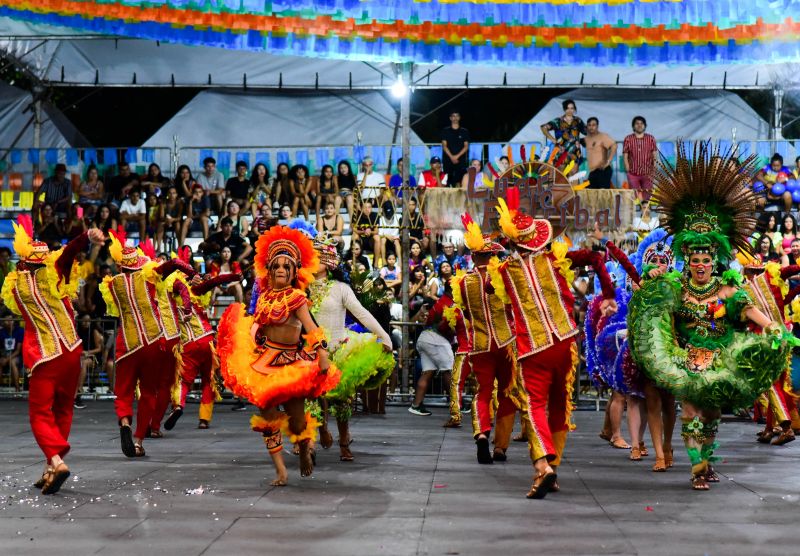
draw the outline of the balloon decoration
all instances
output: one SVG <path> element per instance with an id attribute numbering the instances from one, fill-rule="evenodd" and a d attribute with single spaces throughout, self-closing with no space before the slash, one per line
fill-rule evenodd
<path id="1" fill-rule="evenodd" d="M 753 184 L 752 188 L 755 193 L 760 193 L 764 191 L 765 187 L 764 183 L 760 181 L 755 181 Z"/>
<path id="2" fill-rule="evenodd" d="M 794 190 L 796 191 L 792 192 L 792 199 L 794 203 L 800 203 L 800 190 Z"/>
<path id="3" fill-rule="evenodd" d="M 784 184 L 780 183 L 775 183 L 772 188 L 770 193 L 774 196 L 778 196 L 783 195 L 783 194 L 786 190 L 786 188 Z"/>
<path id="4" fill-rule="evenodd" d="M 788 62 L 800 59 L 800 0 L 648 0 L 395 0 L 387 3 L 370 0 L 285 0 L 278 2 L 247 0 L 3 0 L 0 15 L 36 23 L 64 26 L 87 32 L 181 43 L 317 57 L 385 61 L 514 65 L 626 65 Z"/>

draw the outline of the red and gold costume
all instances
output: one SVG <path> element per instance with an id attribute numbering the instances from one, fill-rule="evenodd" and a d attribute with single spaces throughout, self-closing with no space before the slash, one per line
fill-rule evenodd
<path id="1" fill-rule="evenodd" d="M 174 377 L 174 360 L 166 355 L 166 346 L 157 292 L 158 283 L 172 272 L 181 268 L 181 262 L 174 260 L 159 265 L 140 253 L 136 248 L 124 246 L 112 231 L 112 244 L 110 252 L 117 265 L 123 272 L 112 277 L 107 277 L 99 287 L 107 306 L 107 314 L 121 319 L 116 343 L 115 411 L 121 423 L 123 419 L 132 420 L 135 392 L 138 385 L 140 395 L 138 400 L 136 428 L 132 435 L 140 442 L 146 435 L 155 414 L 157 393 L 165 372 Z M 121 432 L 123 451 L 128 457 L 145 454 L 139 449 L 133 450 L 123 426 Z M 182 271 L 191 272 L 190 268 Z"/>
<path id="2" fill-rule="evenodd" d="M 23 365 L 29 369 L 29 418 L 34 437 L 49 463 L 54 456 L 64 457 L 70 450 L 68 439 L 72 423 L 74 398 L 81 369 L 82 346 L 74 322 L 75 318 L 71 300 L 77 296 L 78 280 L 70 276 L 73 261 L 77 254 L 88 246 L 88 233 L 84 233 L 58 251 L 50 252 L 46 243 L 31 240 L 28 231 L 15 223 L 14 247 L 20 259 L 17 269 L 6 276 L 2 289 L 2 299 L 10 311 L 24 318 L 25 332 L 22 347 Z"/>
<path id="3" fill-rule="evenodd" d="M 472 372 L 468 360 L 468 355 L 471 349 L 471 341 L 462 309 L 453 303 L 444 310 L 443 315 L 451 330 L 455 335 L 458 342 L 451 374 L 449 408 L 449 418 L 444 427 L 461 427 L 461 409 L 464 390 L 467 380 Z"/>
<path id="4" fill-rule="evenodd" d="M 570 425 L 573 385 L 579 360 L 576 340 L 579 330 L 573 318 L 574 298 L 570 288 L 573 281 L 572 267 L 592 266 L 599 278 L 605 299 L 614 299 L 613 284 L 599 254 L 588 250 L 568 251 L 565 243 L 553 242 L 553 230 L 549 221 L 510 211 L 500 198 L 500 223 L 503 233 L 517 246 L 517 251 L 491 269 L 495 289 L 510 302 L 514 317 L 517 358 L 520 369 L 520 382 L 525 395 L 531 425 L 527 431 L 532 461 L 547 458 L 553 467 L 559 464 Z"/>
<path id="5" fill-rule="evenodd" d="M 200 424 L 207 426 L 213 415 L 214 402 L 220 398 L 214 374 L 216 369 L 214 347 L 214 330 L 208 318 L 207 309 L 211 301 L 211 294 L 215 287 L 234 281 L 241 280 L 241 274 L 228 274 L 215 277 L 195 285 L 189 286 L 178 277 L 173 286 L 172 291 L 181 311 L 188 317 L 181 322 L 180 331 L 180 343 L 176 353 L 175 399 L 173 404 L 181 409 L 185 407 L 186 398 L 197 376 L 201 378 L 201 395 L 199 413 Z"/>
<path id="6" fill-rule="evenodd" d="M 310 239 L 300 231 L 277 225 L 261 235 L 256 244 L 255 266 L 260 293 L 253 316 L 248 316 L 244 305 L 236 303 L 228 307 L 219 322 L 217 339 L 221 373 L 227 386 L 237 396 L 244 397 L 259 408 L 270 408 L 294 399 L 316 398 L 335 387 L 339 383 L 340 373 L 333 365 L 325 372 L 320 370 L 317 350 L 326 347 L 324 331 L 318 327 L 302 335 L 303 342 L 284 344 L 269 340 L 264 334 L 252 332 L 255 324 L 261 330 L 297 322 L 296 311 L 310 304 L 305 292 L 319 264 L 319 258 Z M 315 439 L 318 422 L 308 412 L 301 427 L 283 414 L 272 423 L 257 414 L 251 422 L 253 430 L 263 433 L 270 454 L 281 450 L 281 431 L 289 435 L 293 442 Z M 269 268 L 271 261 L 284 256 L 296 264 L 296 276 L 292 286 L 277 290 L 272 288 Z"/>
<path id="7" fill-rule="evenodd" d="M 489 436 L 492 429 L 495 382 L 497 406 L 494 416 L 497 424 L 495 447 L 504 453 L 508 446 L 517 408 L 514 400 L 516 359 L 513 348 L 515 338 L 513 317 L 504 297 L 499 296 L 491 282 L 487 265 L 481 265 L 464 274 L 457 275 L 452 282 L 453 298 L 462 311 L 470 339 L 467 361 L 476 378 L 478 385 L 473 410 L 473 434 L 476 439 L 481 435 Z M 466 228 L 465 239 L 466 245 L 474 254 L 495 255 L 504 251 L 501 246 L 482 234 L 468 214 L 463 219 Z M 495 257 L 494 265 L 500 264 Z"/>

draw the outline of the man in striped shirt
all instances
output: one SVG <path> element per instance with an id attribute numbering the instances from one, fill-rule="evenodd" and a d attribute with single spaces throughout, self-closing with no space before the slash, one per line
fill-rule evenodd
<path id="1" fill-rule="evenodd" d="M 54 175 L 47 178 L 43 181 L 36 195 L 37 200 L 44 192 L 44 203 L 52 205 L 55 213 L 60 217 L 65 219 L 68 214 L 72 200 L 72 186 L 70 181 L 66 179 L 67 167 L 60 163 L 55 165 L 55 171 Z M 34 209 L 38 208 L 38 202 L 37 205 Z"/>
<path id="2" fill-rule="evenodd" d="M 655 139 L 652 135 L 645 133 L 646 121 L 643 116 L 635 116 L 632 121 L 633 133 L 624 138 L 623 149 L 624 163 L 629 187 L 635 190 L 638 202 L 645 202 L 649 200 L 652 190 L 652 176 L 656 158 L 658 153 Z"/>

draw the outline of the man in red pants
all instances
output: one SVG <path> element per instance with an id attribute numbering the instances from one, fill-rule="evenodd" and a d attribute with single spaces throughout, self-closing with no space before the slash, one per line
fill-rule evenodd
<path id="1" fill-rule="evenodd" d="M 20 259 L 17 269 L 6 277 L 2 290 L 2 300 L 11 311 L 23 317 L 26 331 L 23 339 L 22 354 L 24 365 L 30 370 L 29 391 L 29 417 L 33 434 L 46 459 L 44 472 L 41 479 L 34 484 L 46 495 L 57 492 L 71 473 L 63 459 L 70 450 L 68 439 L 72 423 L 74 397 L 81 369 L 81 342 L 74 323 L 74 312 L 70 299 L 76 296 L 78 284 L 76 279 L 69 280 L 72 263 L 77 254 L 88 246 L 89 240 L 98 245 L 104 244 L 103 233 L 97 230 L 86 232 L 58 251 L 50 253 L 46 243 L 31 240 L 32 225 L 30 231 L 25 229 L 31 222 L 23 218 L 22 225 L 15 227 L 14 247 Z"/>
<path id="2" fill-rule="evenodd" d="M 564 243 L 553 243 L 553 228 L 548 220 L 538 219 L 509 209 L 503 199 L 499 199 L 500 224 L 503 232 L 514 244 L 517 250 L 496 268 L 510 301 L 514 316 L 517 354 L 522 386 L 527 397 L 527 408 L 531 425 L 528 430 L 529 448 L 536 472 L 528 498 L 540 499 L 556 487 L 556 471 L 565 445 L 571 410 L 572 388 L 579 358 L 576 343 L 579 329 L 573 319 L 574 299 L 570 289 L 572 281 L 571 267 L 593 266 L 599 279 L 605 300 L 600 308 L 605 315 L 616 311 L 613 284 L 600 255 L 587 249 L 568 252 Z"/>
<path id="3" fill-rule="evenodd" d="M 183 413 L 187 397 L 196 377 L 200 375 L 202 387 L 198 429 L 209 429 L 217 394 L 214 373 L 214 356 L 213 352 L 214 332 L 207 315 L 207 308 L 210 302 L 210 295 L 215 287 L 242 279 L 241 274 L 224 274 L 202 282 L 198 275 L 190 288 L 179 279 L 174 282 L 173 295 L 186 318 L 182 319 L 180 330 L 180 351 L 177 358 L 176 379 L 180 388 L 173 410 L 164 424 L 165 429 L 171 430 Z"/>
<path id="4" fill-rule="evenodd" d="M 107 306 L 107 314 L 121 318 L 116 343 L 115 409 L 119 422 L 122 453 L 129 457 L 141 457 L 145 455 L 143 441 L 151 424 L 155 410 L 157 394 L 162 374 L 171 371 L 165 368 L 166 350 L 161 318 L 156 297 L 156 284 L 175 270 L 193 273 L 175 260 L 158 265 L 133 247 L 124 246 L 119 235 L 113 232 L 110 253 L 121 273 L 106 278 L 99 287 Z M 136 431 L 132 430 L 133 405 L 137 383 L 140 394 L 137 411 Z"/>
<path id="5" fill-rule="evenodd" d="M 503 298 L 497 295 L 490 281 L 487 266 L 491 258 L 504 250 L 501 245 L 482 235 L 479 228 L 466 214 L 464 218 L 467 229 L 464 240 L 471 251 L 474 269 L 457 279 L 453 287 L 453 296 L 456 303 L 462 310 L 472 340 L 468 357 L 469 364 L 478 384 L 473 416 L 473 432 L 477 447 L 477 459 L 480 464 L 491 464 L 495 460 L 504 462 L 517 407 L 512 398 L 515 379 L 514 374 L 515 358 L 512 346 L 514 339 L 513 320 Z M 497 422 L 494 455 L 489 452 L 489 439 L 492 428 L 493 416 L 492 406 L 496 380 L 497 384 L 497 408 L 495 417 Z"/>

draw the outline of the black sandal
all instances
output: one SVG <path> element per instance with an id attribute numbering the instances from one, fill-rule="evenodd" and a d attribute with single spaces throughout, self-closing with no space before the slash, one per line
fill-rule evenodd
<path id="1" fill-rule="evenodd" d="M 42 488 L 42 495 L 49 495 L 54 494 L 59 491 L 61 487 L 70 475 L 70 472 L 66 465 L 62 462 L 50 473 Z"/>
<path id="2" fill-rule="evenodd" d="M 480 438 L 480 437 L 476 439 L 477 453 L 477 459 L 479 464 L 493 464 L 493 459 L 489 449 L 489 439 L 486 437 Z"/>
<path id="3" fill-rule="evenodd" d="M 493 452 L 493 460 L 495 461 L 504 462 L 508 460 L 505 449 L 495 448 Z"/>
<path id="4" fill-rule="evenodd" d="M 165 422 L 163 426 L 165 430 L 172 430 L 181 416 L 182 416 L 183 410 L 181 407 L 176 407 L 170 414 Z"/>
<path id="5" fill-rule="evenodd" d="M 204 419 L 200 419 L 198 423 L 198 429 L 209 429 L 210 425 L 208 421 Z"/>
<path id="6" fill-rule="evenodd" d="M 52 467 L 48 467 L 48 469 L 42 474 L 41 478 L 36 481 L 33 485 L 34 488 L 41 489 L 45 484 L 49 476 L 53 471 Z"/>
<path id="7" fill-rule="evenodd" d="M 133 439 L 133 433 L 130 425 L 122 425 L 120 428 L 120 436 L 122 453 L 127 457 L 136 457 L 136 451 Z"/>

